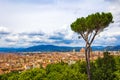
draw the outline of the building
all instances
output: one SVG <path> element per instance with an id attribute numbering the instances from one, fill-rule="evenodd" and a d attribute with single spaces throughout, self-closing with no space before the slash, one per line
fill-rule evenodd
<path id="1" fill-rule="evenodd" d="M 80 53 L 85 53 L 85 49 L 83 48 L 81 48 Z"/>
<path id="2" fill-rule="evenodd" d="M 5 73 L 4 72 L 4 71 L 0 69 L 0 75 Z"/>

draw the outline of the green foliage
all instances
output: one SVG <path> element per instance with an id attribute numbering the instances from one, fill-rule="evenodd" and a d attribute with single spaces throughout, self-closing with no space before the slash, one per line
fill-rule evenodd
<path id="1" fill-rule="evenodd" d="M 48 75 L 48 79 L 51 80 L 87 80 L 87 77 L 84 70 L 85 70 L 85 67 L 81 68 L 83 67 L 80 67 L 84 65 L 79 63 L 81 62 L 77 62 L 76 64 L 70 65 L 63 63 L 62 64 L 60 63 L 56 64 L 48 65 L 46 69 Z"/>
<path id="2" fill-rule="evenodd" d="M 21 73 L 19 79 L 20 80 L 37 80 L 37 79 L 40 80 L 46 76 L 46 71 L 44 69 L 40 69 L 36 68 L 35 69 L 29 70 Z M 38 78 L 39 78 L 40 79 L 38 79 Z"/>
<path id="3" fill-rule="evenodd" d="M 14 72 L 6 74 L 0 75 L 0 80 L 87 80 L 86 63 L 81 61 L 77 61 L 75 64 L 69 65 L 63 62 L 61 63 L 53 64 L 49 64 L 46 68 L 46 69 L 41 68 L 43 69 L 38 68 L 27 70 L 20 73 L 16 72 Z M 106 52 L 104 53 L 104 58 L 99 58 L 96 60 L 92 62 L 91 63 L 92 80 L 120 80 L 120 56 L 112 56 L 108 54 L 110 53 Z"/>
<path id="4" fill-rule="evenodd" d="M 71 65 L 71 68 L 75 70 L 75 71 L 79 71 L 78 72 L 87 74 L 86 69 L 86 63 L 84 62 L 77 61 L 76 63 Z"/>
<path id="5" fill-rule="evenodd" d="M 76 32 L 79 33 L 83 33 L 87 31 L 90 32 L 92 32 L 97 29 L 98 30 L 104 29 L 105 28 L 112 22 L 114 22 L 112 20 L 113 18 L 111 13 L 107 13 L 101 12 L 103 13 L 97 13 L 89 15 L 88 16 L 84 18 L 84 17 L 79 18 L 74 22 L 71 24 L 71 29 Z"/>
<path id="6" fill-rule="evenodd" d="M 91 70 L 92 72 L 92 80 L 113 80 L 115 77 L 117 73 L 115 75 L 114 71 L 115 73 L 118 69 L 116 67 L 116 63 L 114 57 L 108 54 L 110 53 L 106 52 L 104 54 L 104 58 L 98 58 L 92 66 Z"/>
<path id="7" fill-rule="evenodd" d="M 115 56 L 117 57 L 114 57 L 116 64 L 116 71 L 114 73 L 115 76 L 114 80 L 120 80 L 120 56 Z"/>
<path id="8" fill-rule="evenodd" d="M 19 73 L 17 72 L 11 72 L 11 73 L 0 75 L 0 80 L 17 80 L 18 78 Z"/>

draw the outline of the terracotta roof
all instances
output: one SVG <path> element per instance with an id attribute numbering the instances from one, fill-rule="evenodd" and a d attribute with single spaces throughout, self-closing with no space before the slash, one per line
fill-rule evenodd
<path id="1" fill-rule="evenodd" d="M 0 74 L 4 74 L 4 73 L 0 68 Z"/>
<path id="2" fill-rule="evenodd" d="M 85 49 L 83 48 L 81 48 L 80 52 L 85 52 Z"/>

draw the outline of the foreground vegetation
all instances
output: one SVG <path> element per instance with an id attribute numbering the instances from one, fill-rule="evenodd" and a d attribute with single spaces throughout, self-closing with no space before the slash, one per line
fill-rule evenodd
<path id="1" fill-rule="evenodd" d="M 31 69 L 26 71 L 20 72 L 22 73 L 16 72 L 14 72 L 6 74 L 0 75 L 0 80 L 87 80 L 87 79 L 86 62 L 80 61 L 79 61 L 74 64 L 69 65 L 63 62 L 55 64 L 51 64 L 46 67 L 46 69 L 40 68 Z M 92 77 L 91 75 L 92 80 L 120 80 L 120 56 L 112 56 L 108 54 L 110 53 L 106 52 L 104 54 L 104 58 L 99 58 L 96 60 L 92 62 L 91 63 L 91 67 Z"/>

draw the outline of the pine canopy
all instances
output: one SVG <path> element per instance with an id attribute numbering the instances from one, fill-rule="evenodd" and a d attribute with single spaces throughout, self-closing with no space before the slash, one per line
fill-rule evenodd
<path id="1" fill-rule="evenodd" d="M 89 15 L 86 17 L 77 18 L 77 20 L 71 24 L 71 29 L 76 32 L 79 33 L 83 33 L 87 31 L 90 32 L 92 32 L 96 30 L 102 30 L 108 26 L 109 24 L 113 22 L 113 20 L 112 22 L 113 17 L 111 13 L 107 13 L 101 12 L 103 13 L 97 13 Z"/>

